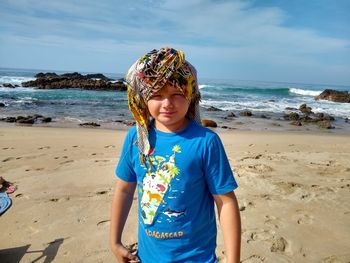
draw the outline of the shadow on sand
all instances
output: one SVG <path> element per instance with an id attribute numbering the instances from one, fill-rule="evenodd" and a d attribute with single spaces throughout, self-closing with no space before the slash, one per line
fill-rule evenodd
<path id="1" fill-rule="evenodd" d="M 65 238 L 58 238 L 53 241 L 48 243 L 46 248 L 42 250 L 38 250 L 28 251 L 30 245 L 27 245 L 19 247 L 3 249 L 0 249 L 0 262 L 3 263 L 19 263 L 24 256 L 25 254 L 32 253 L 38 253 L 38 257 L 37 257 L 33 260 L 29 262 L 34 263 L 41 259 L 45 258 L 43 262 L 48 263 L 53 262 L 53 261 L 57 254 L 58 250 L 60 246 L 63 242 Z"/>

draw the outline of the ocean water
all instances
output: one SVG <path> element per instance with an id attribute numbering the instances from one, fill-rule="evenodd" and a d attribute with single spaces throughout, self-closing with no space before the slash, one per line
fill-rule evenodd
<path id="1" fill-rule="evenodd" d="M 46 70 L 28 70 L 0 68 L 0 103 L 4 103 L 6 107 L 0 107 L 0 117 L 39 114 L 53 118 L 57 122 L 67 122 L 80 123 L 92 121 L 103 123 L 109 123 L 121 120 L 131 120 L 132 118 L 127 106 L 126 92 L 110 91 L 89 91 L 76 89 L 44 90 L 20 87 L 22 82 L 35 79 L 34 75 L 40 72 L 51 72 Z M 281 118 L 286 111 L 286 107 L 298 108 L 301 104 L 306 103 L 315 112 L 321 112 L 329 114 L 341 119 L 350 118 L 350 103 L 338 103 L 327 101 L 317 101 L 313 98 L 326 89 L 332 89 L 350 91 L 350 86 L 343 86 L 316 84 L 285 83 L 233 80 L 207 79 L 199 79 L 199 87 L 202 95 L 201 108 L 202 116 L 215 119 L 223 118 L 233 111 L 237 116 L 241 110 L 251 110 L 255 116 L 265 115 L 274 118 Z M 103 74 L 114 79 L 123 78 L 122 74 Z M 217 112 L 205 111 L 211 106 L 218 108 L 223 111 Z M 15 88 L 6 88 L 2 86 L 7 83 L 19 86 Z M 57 74 L 65 73 L 56 71 Z"/>

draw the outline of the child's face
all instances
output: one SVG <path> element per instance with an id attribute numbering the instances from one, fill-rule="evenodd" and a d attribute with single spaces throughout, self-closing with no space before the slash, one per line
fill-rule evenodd
<path id="1" fill-rule="evenodd" d="M 151 115 L 155 120 L 155 125 L 158 130 L 166 132 L 172 132 L 180 130 L 185 127 L 187 123 L 187 119 L 185 117 L 189 107 L 189 102 L 184 96 L 179 89 L 167 85 L 156 93 L 149 99 L 147 103 L 148 109 Z"/>

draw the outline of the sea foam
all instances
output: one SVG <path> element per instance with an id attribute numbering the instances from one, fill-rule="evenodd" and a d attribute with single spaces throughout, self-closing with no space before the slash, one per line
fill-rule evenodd
<path id="1" fill-rule="evenodd" d="M 323 91 L 307 90 L 297 88 L 291 88 L 288 90 L 292 93 L 305 96 L 317 96 Z"/>

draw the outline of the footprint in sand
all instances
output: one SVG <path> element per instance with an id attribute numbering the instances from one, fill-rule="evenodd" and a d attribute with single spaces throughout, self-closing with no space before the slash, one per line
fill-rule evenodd
<path id="1" fill-rule="evenodd" d="M 313 216 L 303 212 L 304 211 L 298 211 L 297 209 L 298 214 L 294 216 L 295 219 L 298 224 L 310 224 L 314 221 L 314 217 Z"/>
<path id="2" fill-rule="evenodd" d="M 99 195 L 103 195 L 108 193 L 108 191 L 107 190 L 103 190 L 101 191 L 97 191 L 96 194 Z"/>
<path id="3" fill-rule="evenodd" d="M 270 230 L 260 229 L 255 231 L 248 233 L 250 232 L 247 232 L 243 234 L 243 238 L 247 240 L 245 241 L 248 243 L 256 241 L 265 241 L 270 240 L 273 238 L 273 234 Z"/>
<path id="4" fill-rule="evenodd" d="M 262 256 L 258 255 L 254 255 L 256 254 L 252 255 L 247 258 L 242 260 L 241 262 L 244 263 L 255 263 L 264 262 L 266 258 Z"/>
<path id="5" fill-rule="evenodd" d="M 350 261 L 350 253 L 346 253 L 348 254 L 338 255 L 332 255 L 327 257 L 321 260 L 323 261 L 320 262 L 325 263 L 349 263 Z"/>
<path id="6" fill-rule="evenodd" d="M 3 158 L 2 162 L 6 162 L 10 161 L 14 159 L 14 157 L 8 157 L 4 159 Z"/>
<path id="7" fill-rule="evenodd" d="M 104 146 L 104 148 L 115 148 L 115 146 L 113 145 L 108 145 Z"/>
<path id="8" fill-rule="evenodd" d="M 73 160 L 69 160 L 59 163 L 61 165 L 71 163 L 75 161 Z"/>
<path id="9" fill-rule="evenodd" d="M 261 173 L 272 172 L 273 170 L 273 168 L 267 165 L 263 164 L 257 164 L 253 165 L 249 165 L 248 167 L 251 171 Z"/>
<path id="10" fill-rule="evenodd" d="M 108 226 L 110 221 L 111 220 L 101 220 L 103 221 L 99 221 L 97 224 L 98 227 Z"/>
<path id="11" fill-rule="evenodd" d="M 266 225 L 274 228 L 279 229 L 280 226 L 283 225 L 281 220 L 279 218 L 269 215 L 265 215 L 265 219 L 264 224 Z"/>
<path id="12" fill-rule="evenodd" d="M 302 188 L 303 185 L 298 183 L 292 182 L 288 182 L 280 181 L 282 182 L 278 182 L 275 184 L 280 191 L 286 194 L 291 194 L 295 192 L 298 188 Z"/>
<path id="13" fill-rule="evenodd" d="M 95 160 L 95 162 L 109 162 L 111 160 Z"/>
<path id="14" fill-rule="evenodd" d="M 270 251 L 273 252 L 288 252 L 289 245 L 286 239 L 282 237 L 273 237 L 272 242 L 272 246 L 271 244 Z"/>
<path id="15" fill-rule="evenodd" d="M 240 212 L 241 211 L 245 211 L 247 208 L 254 207 L 255 207 L 255 204 L 254 203 L 250 201 L 248 202 L 244 201 L 242 206 L 241 204 L 239 207 Z"/>
<path id="16" fill-rule="evenodd" d="M 259 159 L 264 156 L 261 154 L 257 154 L 259 155 L 247 156 L 240 159 L 239 160 L 239 161 L 243 161 L 247 159 Z"/>
<path id="17" fill-rule="evenodd" d="M 54 202 L 69 201 L 70 199 L 70 197 L 67 197 L 63 198 L 53 198 L 49 199 L 50 202 Z"/>
<path id="18" fill-rule="evenodd" d="M 39 150 L 48 149 L 52 148 L 49 146 L 45 146 L 37 148 Z"/>

